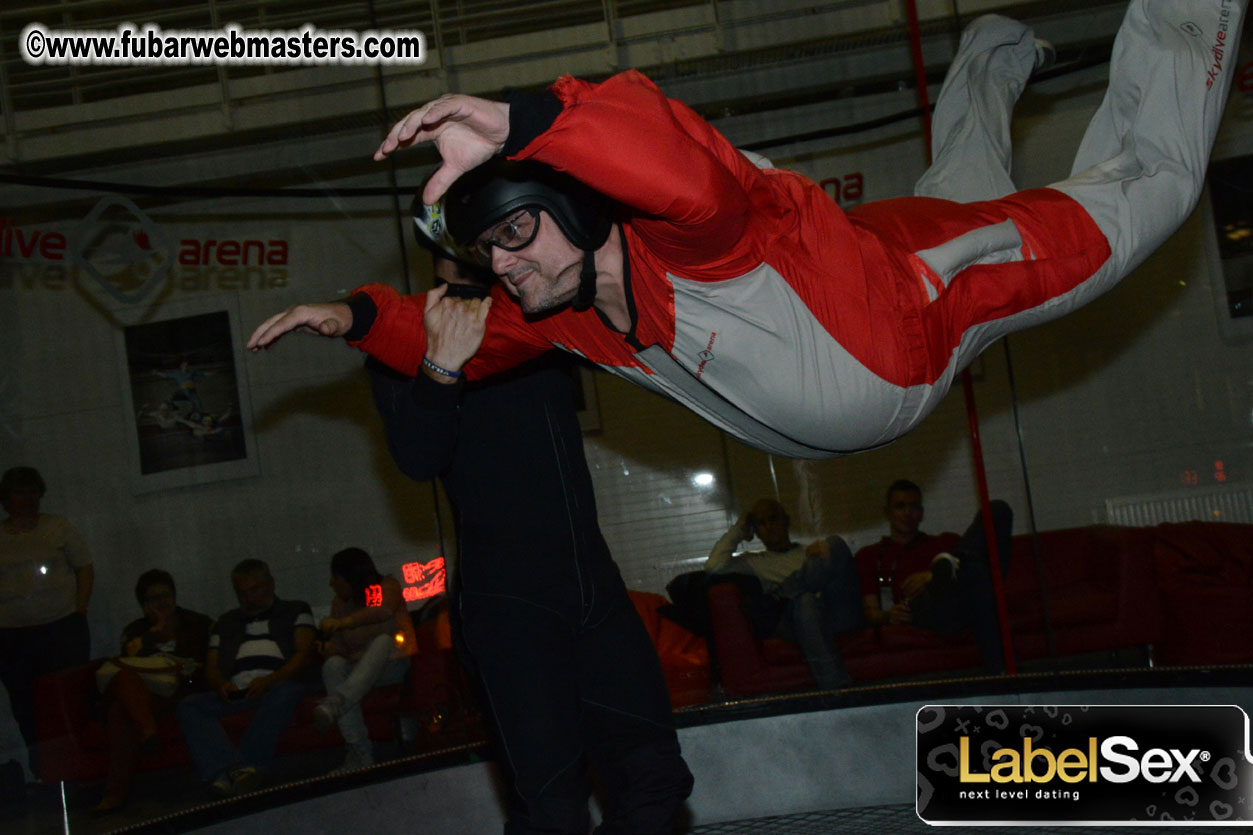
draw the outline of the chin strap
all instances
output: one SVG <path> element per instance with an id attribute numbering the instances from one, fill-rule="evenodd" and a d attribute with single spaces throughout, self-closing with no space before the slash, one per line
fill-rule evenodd
<path id="1" fill-rule="evenodd" d="M 580 282 L 577 294 L 572 304 L 573 310 L 582 312 L 590 308 L 595 300 L 596 292 L 596 276 L 595 255 L 593 251 L 585 250 L 580 275 Z"/>

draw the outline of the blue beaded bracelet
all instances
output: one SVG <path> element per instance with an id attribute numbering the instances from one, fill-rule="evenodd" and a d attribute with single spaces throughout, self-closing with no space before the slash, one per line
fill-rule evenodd
<path id="1" fill-rule="evenodd" d="M 428 358 L 424 357 L 421 364 L 435 373 L 450 378 L 457 379 L 463 377 L 462 372 L 458 371 L 453 371 L 445 369 L 431 362 Z"/>

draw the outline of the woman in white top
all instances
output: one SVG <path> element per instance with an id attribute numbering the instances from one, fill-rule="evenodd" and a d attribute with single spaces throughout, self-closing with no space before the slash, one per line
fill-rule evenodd
<path id="1" fill-rule="evenodd" d="M 90 552 L 80 535 L 66 518 L 40 513 L 40 502 L 47 488 L 38 471 L 31 467 L 13 467 L 0 476 L 0 501 L 8 517 L 0 525 L 0 679 L 8 691 L 15 719 L 30 750 L 32 770 L 35 766 L 36 740 L 33 687 L 37 677 L 88 662 L 91 649 L 86 615 L 94 578 Z"/>

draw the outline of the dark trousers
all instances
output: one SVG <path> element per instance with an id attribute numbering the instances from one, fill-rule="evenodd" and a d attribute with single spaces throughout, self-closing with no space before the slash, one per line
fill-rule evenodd
<path id="1" fill-rule="evenodd" d="M 834 639 L 835 634 L 856 630 L 864 626 L 864 618 L 860 596 L 858 577 L 852 553 L 845 541 L 839 536 L 831 536 L 826 539 L 830 554 L 823 556 L 808 556 L 801 567 L 781 583 L 775 594 L 786 601 L 784 617 L 780 620 L 777 631 L 780 637 L 795 641 L 801 648 L 816 682 L 822 689 L 837 689 L 850 682 Z"/>
<path id="2" fill-rule="evenodd" d="M 605 796 L 605 816 L 596 833 L 660 835 L 671 832 L 693 780 L 680 754 L 667 690 L 655 650 L 619 579 L 598 587 L 587 608 L 574 611 L 513 596 L 461 592 L 460 617 L 465 643 L 481 680 L 500 742 L 504 769 L 511 773 L 514 787 L 506 835 L 529 833 L 587 833 L 590 821 L 587 805 L 590 790 L 584 767 L 590 765 Z"/>
<path id="3" fill-rule="evenodd" d="M 967 629 L 971 630 L 981 653 L 985 669 L 994 672 L 1004 672 L 1003 648 L 988 557 L 988 549 L 981 512 L 979 512 L 952 552 L 960 561 L 960 567 L 951 582 L 933 580 L 921 594 L 909 603 L 914 624 L 942 634 L 957 634 Z M 997 500 L 990 503 L 1002 578 L 1008 570 L 1013 517 L 1011 508 L 1005 502 Z"/>
<path id="4" fill-rule="evenodd" d="M 33 626 L 0 629 L 0 679 L 8 692 L 14 717 L 30 751 L 32 770 L 37 774 L 38 740 L 33 692 L 34 682 L 41 676 L 88 663 L 90 655 L 90 637 L 86 616 L 77 611 L 50 623 Z"/>
<path id="5" fill-rule="evenodd" d="M 307 688 L 300 682 L 289 680 L 275 684 L 259 698 L 228 700 L 221 699 L 216 692 L 201 692 L 190 695 L 177 704 L 176 715 L 194 763 L 203 781 L 208 782 L 239 767 L 254 767 L 264 774 L 272 771 L 279 739 L 290 724 L 301 699 L 308 693 Z M 256 711 L 236 749 L 219 720 L 225 717 L 251 711 Z"/>

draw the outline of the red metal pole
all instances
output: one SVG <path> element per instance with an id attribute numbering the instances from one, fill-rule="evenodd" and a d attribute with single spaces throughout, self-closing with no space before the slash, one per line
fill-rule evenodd
<path id="1" fill-rule="evenodd" d="M 971 376 L 968 370 L 962 370 L 962 381 L 969 426 L 973 464 L 987 547 L 989 564 L 1002 640 L 1005 669 L 1009 675 L 1017 674 L 1000 567 L 999 552 L 991 510 L 985 467 L 979 434 L 978 416 Z M 931 113 L 916 0 L 905 0 L 915 78 L 916 92 L 925 147 L 924 153 L 927 164 L 931 163 Z"/>

